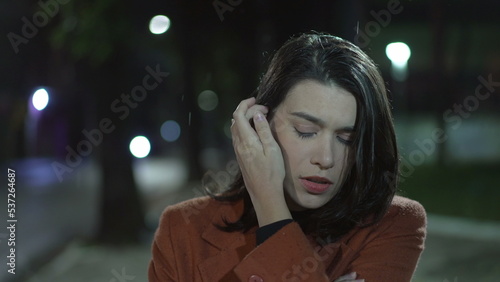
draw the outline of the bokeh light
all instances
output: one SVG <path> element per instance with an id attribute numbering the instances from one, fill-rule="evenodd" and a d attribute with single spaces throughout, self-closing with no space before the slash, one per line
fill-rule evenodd
<path id="1" fill-rule="evenodd" d="M 44 109 L 45 109 L 48 104 L 49 100 L 49 96 L 47 91 L 43 88 L 36 90 L 32 97 L 32 103 L 36 110 L 40 111 Z"/>
<path id="2" fill-rule="evenodd" d="M 132 140 L 129 147 L 130 151 L 134 157 L 139 158 L 143 158 L 149 155 L 151 148 L 150 142 L 149 141 L 146 137 L 142 136 L 137 136 L 132 139 Z"/>
<path id="3" fill-rule="evenodd" d="M 386 47 L 386 53 L 387 57 L 391 60 L 392 63 L 398 66 L 402 66 L 406 65 L 407 62 L 411 55 L 411 51 L 408 45 L 402 42 L 395 42 L 388 44 Z"/>
<path id="4" fill-rule="evenodd" d="M 168 120 L 163 123 L 160 130 L 161 131 L 161 135 L 163 139 L 169 142 L 173 142 L 177 140 L 180 137 L 181 129 L 179 125 L 176 121 L 172 120 Z"/>
<path id="5" fill-rule="evenodd" d="M 198 104 L 201 109 L 205 111 L 211 111 L 215 109 L 217 107 L 218 103 L 218 97 L 216 93 L 210 90 L 205 90 L 200 93 L 198 97 Z"/>
<path id="6" fill-rule="evenodd" d="M 153 17 L 150 21 L 149 28 L 151 33 L 156 34 L 162 34 L 166 32 L 169 29 L 170 25 L 170 19 L 167 17 L 163 15 L 158 15 Z"/>

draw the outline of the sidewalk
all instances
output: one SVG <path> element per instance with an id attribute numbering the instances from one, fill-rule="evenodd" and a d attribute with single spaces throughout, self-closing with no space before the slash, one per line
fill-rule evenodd
<path id="1" fill-rule="evenodd" d="M 147 237 L 144 243 L 137 245 L 118 248 L 116 247 L 89 245 L 84 242 L 79 240 L 75 240 L 66 246 L 62 252 L 54 259 L 44 266 L 27 280 L 27 282 L 103 282 L 117 282 L 134 281 L 138 282 L 147 281 L 147 270 L 149 262 L 151 258 L 151 244 L 154 233 L 147 234 Z M 147 213 L 146 224 L 156 228 L 160 216 L 165 207 L 200 195 L 200 192 L 198 183 L 192 183 L 176 188 L 169 188 L 161 194 L 157 189 L 149 187 L 146 191 L 147 202 L 149 202 L 149 208 Z"/>
<path id="2" fill-rule="evenodd" d="M 428 217 L 428 236 L 426 242 L 426 248 L 422 255 L 416 272 L 413 281 L 417 282 L 430 281 L 442 282 L 489 281 L 500 281 L 500 223 L 480 222 L 457 218 L 439 216 L 430 214 Z"/>
<path id="3" fill-rule="evenodd" d="M 149 244 L 145 244 L 136 246 L 129 246 L 121 249 L 101 246 L 87 246 L 84 242 L 76 241 L 69 244 L 63 252 L 29 279 L 28 282 L 92 282 L 97 281 L 108 282 L 143 281 L 147 281 L 147 267 L 151 256 Z"/>

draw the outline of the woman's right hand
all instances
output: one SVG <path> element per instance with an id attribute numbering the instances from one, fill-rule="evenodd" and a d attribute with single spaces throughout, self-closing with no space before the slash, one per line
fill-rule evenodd
<path id="1" fill-rule="evenodd" d="M 356 279 L 357 275 L 357 273 L 355 272 L 351 272 L 351 273 L 344 275 L 335 280 L 334 282 L 363 282 L 366 280 L 362 279 Z"/>
<path id="2" fill-rule="evenodd" d="M 233 141 L 233 145 L 246 187 L 254 206 L 260 227 L 284 219 L 292 219 L 285 201 L 283 187 L 283 181 L 285 177 L 285 167 L 282 153 L 278 144 L 274 138 L 269 124 L 265 117 L 268 111 L 267 107 L 255 103 L 255 98 L 249 98 L 241 102 L 233 114 L 233 119 L 231 130 Z M 254 128 L 250 125 L 250 120 L 254 120 Z"/>

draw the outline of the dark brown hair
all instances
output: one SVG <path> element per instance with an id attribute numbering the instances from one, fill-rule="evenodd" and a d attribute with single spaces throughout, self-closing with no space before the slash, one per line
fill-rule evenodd
<path id="1" fill-rule="evenodd" d="M 397 177 L 393 177 L 390 182 L 386 180 L 387 175 L 398 176 L 398 154 L 390 106 L 383 80 L 377 66 L 361 49 L 344 39 L 323 33 L 311 32 L 292 37 L 276 52 L 257 90 L 256 103 L 269 107 L 268 119 L 272 120 L 272 113 L 284 100 L 289 90 L 297 83 L 306 79 L 311 79 L 326 85 L 334 84 L 353 94 L 357 103 L 357 112 L 354 138 L 350 153 L 352 162 L 345 176 L 345 180 L 338 193 L 325 205 L 301 214 L 302 220 L 298 220 L 304 232 L 324 241 L 329 242 L 335 241 L 355 227 L 362 227 L 376 223 L 384 216 L 396 192 Z M 210 194 L 214 198 L 221 201 L 236 201 L 244 199 L 244 212 L 236 222 L 225 221 L 225 225 L 219 228 L 228 232 L 237 231 L 245 232 L 257 224 L 255 212 L 240 172 L 228 189 L 220 195 Z"/>

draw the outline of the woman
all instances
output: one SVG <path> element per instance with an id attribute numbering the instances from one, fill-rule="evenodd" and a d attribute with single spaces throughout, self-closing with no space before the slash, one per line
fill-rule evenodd
<path id="1" fill-rule="evenodd" d="M 162 216 L 152 247 L 153 256 L 149 269 L 149 281 L 410 281 L 424 244 L 426 219 L 424 208 L 417 202 L 395 195 L 398 170 L 398 155 L 389 102 L 382 78 L 373 61 L 356 46 L 347 41 L 327 34 L 309 33 L 292 38 L 277 51 L 259 85 L 257 97 L 243 100 L 233 114 L 232 133 L 234 148 L 241 172 L 228 190 L 168 207 Z"/>

